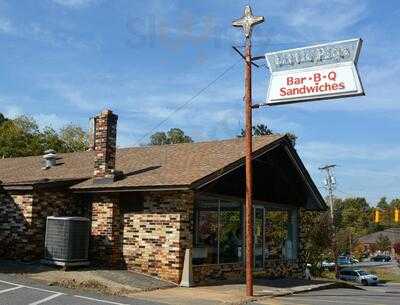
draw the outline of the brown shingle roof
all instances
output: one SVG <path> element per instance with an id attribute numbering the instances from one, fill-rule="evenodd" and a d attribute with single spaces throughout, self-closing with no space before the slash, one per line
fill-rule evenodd
<path id="1" fill-rule="evenodd" d="M 94 152 L 83 152 L 64 154 L 59 154 L 58 165 L 47 170 L 42 169 L 42 156 L 5 159 L 0 159 L 0 179 L 5 185 L 38 182 L 44 179 L 54 180 L 83 179 L 87 180 L 73 187 L 74 189 L 109 188 L 125 188 L 187 186 L 222 169 L 242 159 L 244 155 L 243 144 L 243 139 L 233 139 L 227 140 L 170 145 L 118 149 L 116 159 L 116 169 L 123 172 L 123 178 L 111 184 L 103 185 L 93 184 L 90 178 L 93 174 Z M 254 150 L 256 151 L 287 138 L 277 135 L 257 137 L 254 140 Z"/>
<path id="2" fill-rule="evenodd" d="M 359 239 L 360 242 L 366 244 L 375 244 L 378 239 L 380 235 L 385 236 L 389 238 L 392 244 L 396 242 L 400 241 L 400 228 L 391 228 L 384 230 L 369 234 L 364 236 L 360 238 Z"/>

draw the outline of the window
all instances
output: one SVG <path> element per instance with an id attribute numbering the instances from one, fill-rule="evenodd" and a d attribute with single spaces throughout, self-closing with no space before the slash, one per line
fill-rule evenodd
<path id="1" fill-rule="evenodd" d="M 202 200 L 196 205 L 195 215 L 194 238 L 193 264 L 207 264 L 232 263 L 240 261 L 242 257 L 242 236 L 241 219 L 242 215 L 240 203 L 230 201 L 214 200 Z"/>
<path id="2" fill-rule="evenodd" d="M 144 200 L 142 194 L 138 192 L 126 192 L 128 193 L 124 193 L 120 194 L 120 198 L 119 199 L 122 212 L 123 213 L 130 213 L 139 212 L 143 211 L 144 207 Z"/>
<path id="3" fill-rule="evenodd" d="M 288 247 L 288 215 L 287 211 L 266 211 L 266 221 L 265 248 L 266 246 L 265 253 L 266 259 L 281 259 L 285 257 L 285 253 Z"/>
<path id="4" fill-rule="evenodd" d="M 298 214 L 297 210 L 285 211 L 266 211 L 265 246 L 265 255 L 266 259 L 297 259 L 298 235 Z"/>

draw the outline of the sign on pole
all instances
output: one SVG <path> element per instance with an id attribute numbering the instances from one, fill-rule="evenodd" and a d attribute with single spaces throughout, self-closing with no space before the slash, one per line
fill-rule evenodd
<path id="1" fill-rule="evenodd" d="M 364 91 L 360 79 L 356 66 L 362 43 L 362 39 L 353 39 L 342 41 L 306 47 L 275 52 L 265 54 L 266 58 L 271 74 L 267 98 L 267 105 L 273 105 L 342 97 L 364 95 Z"/>

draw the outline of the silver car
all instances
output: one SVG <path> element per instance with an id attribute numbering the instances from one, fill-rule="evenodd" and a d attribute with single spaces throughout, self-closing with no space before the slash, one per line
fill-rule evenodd
<path id="1" fill-rule="evenodd" d="M 377 285 L 379 282 L 378 276 L 370 274 L 362 270 L 344 269 L 343 268 L 340 272 L 339 278 L 342 280 L 356 282 L 366 286 L 367 285 Z"/>

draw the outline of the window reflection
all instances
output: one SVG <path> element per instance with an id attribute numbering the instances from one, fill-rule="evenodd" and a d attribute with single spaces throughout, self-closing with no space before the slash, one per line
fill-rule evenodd
<path id="1" fill-rule="evenodd" d="M 288 238 L 288 211 L 266 211 L 266 224 L 265 231 L 266 229 L 265 240 L 265 255 L 266 259 L 282 259 L 286 257 L 287 247 L 290 242 Z"/>
<path id="2" fill-rule="evenodd" d="M 210 201 L 202 200 L 197 204 L 195 212 L 194 244 L 193 255 L 193 264 L 200 264 L 234 263 L 240 261 L 242 257 L 242 249 L 241 206 L 238 202 L 217 200 L 218 201 Z"/>

